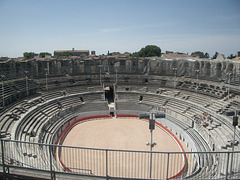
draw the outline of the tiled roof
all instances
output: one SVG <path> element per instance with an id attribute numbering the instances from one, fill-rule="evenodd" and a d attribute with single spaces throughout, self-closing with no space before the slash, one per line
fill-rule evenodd
<path id="1" fill-rule="evenodd" d="M 188 54 L 178 53 L 165 53 L 167 54 L 162 54 L 162 57 L 165 58 L 177 58 L 190 57 Z"/>
<path id="2" fill-rule="evenodd" d="M 53 52 L 89 52 L 89 50 L 56 50 Z"/>

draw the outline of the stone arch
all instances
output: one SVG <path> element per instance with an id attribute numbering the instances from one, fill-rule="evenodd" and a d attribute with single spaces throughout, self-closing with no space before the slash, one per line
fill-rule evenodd
<path id="1" fill-rule="evenodd" d="M 69 64 L 68 61 L 61 61 L 61 73 L 65 74 L 68 73 Z"/>
<path id="2" fill-rule="evenodd" d="M 161 72 L 159 73 L 163 74 L 166 74 L 167 63 L 164 61 L 161 62 L 161 66 L 160 70 Z"/>
<path id="3" fill-rule="evenodd" d="M 126 63 L 126 70 L 131 70 L 132 64 L 131 60 L 127 60 Z M 120 61 L 119 63 L 118 67 L 120 65 Z"/>
<path id="4" fill-rule="evenodd" d="M 217 63 L 216 66 L 216 77 L 218 78 L 222 76 L 222 63 Z"/>
<path id="5" fill-rule="evenodd" d="M 83 60 L 81 60 L 80 59 L 79 64 L 80 73 L 84 73 L 85 71 L 84 72 L 85 64 Z"/>
<path id="6" fill-rule="evenodd" d="M 231 63 L 229 63 L 227 67 L 227 72 L 233 72 L 233 64 Z"/>
<path id="7" fill-rule="evenodd" d="M 184 62 L 183 66 L 185 67 L 183 68 L 189 68 L 189 62 Z"/>
<path id="8" fill-rule="evenodd" d="M 200 68 L 200 64 L 197 60 L 197 62 L 195 62 L 194 67 L 195 70 L 199 70 Z"/>
<path id="9" fill-rule="evenodd" d="M 26 66 L 26 70 L 30 73 L 31 73 L 32 67 L 32 63 L 31 62 L 27 62 Z"/>
<path id="10" fill-rule="evenodd" d="M 174 60 L 172 62 L 172 68 L 177 68 L 178 66 L 177 62 L 178 61 Z"/>
<path id="11" fill-rule="evenodd" d="M 69 74 L 73 74 L 73 67 L 74 65 L 72 61 L 70 59 L 68 67 L 68 72 Z"/>
<path id="12" fill-rule="evenodd" d="M 4 67 L 6 73 L 8 74 L 12 73 L 10 72 L 11 70 L 10 66 L 7 62 L 5 65 L 5 69 Z"/>
<path id="13" fill-rule="evenodd" d="M 103 60 L 102 64 L 103 62 L 103 70 L 106 72 L 110 71 L 109 70 L 108 64 L 108 60 L 107 59 Z"/>
<path id="14" fill-rule="evenodd" d="M 37 62 L 38 75 L 40 76 L 44 75 L 44 67 L 40 61 Z"/>
<path id="15" fill-rule="evenodd" d="M 208 78 L 211 74 L 211 66 L 210 62 L 206 62 L 205 67 L 205 76 L 208 76 Z"/>
<path id="16" fill-rule="evenodd" d="M 225 70 L 226 68 L 226 62 L 223 62 L 222 65 L 222 70 Z"/>
<path id="17" fill-rule="evenodd" d="M 55 68 L 55 61 L 50 61 L 49 64 L 49 74 L 56 74 L 57 72 L 57 70 Z"/>

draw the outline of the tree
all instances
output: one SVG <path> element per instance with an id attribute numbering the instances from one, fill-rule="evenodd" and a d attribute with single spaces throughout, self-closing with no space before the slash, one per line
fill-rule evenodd
<path id="1" fill-rule="evenodd" d="M 200 51 L 196 51 L 192 53 L 191 56 L 195 57 L 204 58 L 204 53 Z"/>
<path id="2" fill-rule="evenodd" d="M 217 52 L 216 51 L 213 57 L 213 59 L 216 59 L 219 53 Z"/>
<path id="3" fill-rule="evenodd" d="M 134 57 L 139 57 L 139 53 L 137 52 L 133 52 L 131 56 Z"/>
<path id="4" fill-rule="evenodd" d="M 65 51 L 61 53 L 60 56 L 72 56 L 74 54 L 71 52 Z"/>
<path id="5" fill-rule="evenodd" d="M 138 52 L 133 53 L 132 57 L 133 56 L 134 57 L 138 57 L 138 56 L 142 57 L 146 57 L 159 56 L 157 57 L 161 56 L 161 51 L 160 47 L 159 47 L 155 45 L 147 45 Z"/>
<path id="6" fill-rule="evenodd" d="M 119 52 L 113 52 L 109 53 L 108 51 L 108 55 L 112 56 L 113 55 L 117 55 L 121 53 Z"/>
<path id="7" fill-rule="evenodd" d="M 199 51 L 194 51 L 196 52 L 193 52 L 192 51 L 191 56 L 195 57 L 204 58 L 209 58 L 209 54 L 207 53 L 204 54 L 203 52 Z"/>
<path id="8" fill-rule="evenodd" d="M 227 57 L 228 59 L 232 59 L 236 57 L 236 55 L 230 54 L 231 55 Z"/>
<path id="9" fill-rule="evenodd" d="M 205 58 L 209 58 L 210 57 L 208 53 L 206 52 L 204 56 Z"/>
<path id="10" fill-rule="evenodd" d="M 51 55 L 51 53 L 45 52 L 40 52 L 39 56 L 43 58 L 47 55 Z"/>
<path id="11" fill-rule="evenodd" d="M 34 52 L 24 52 L 23 54 L 24 58 L 29 59 L 29 58 L 33 58 L 35 54 Z"/>

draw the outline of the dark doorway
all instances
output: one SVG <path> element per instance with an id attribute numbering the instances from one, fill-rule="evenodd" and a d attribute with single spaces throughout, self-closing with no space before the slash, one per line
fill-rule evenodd
<path id="1" fill-rule="evenodd" d="M 106 87 L 105 88 L 105 97 L 109 104 L 113 102 L 114 102 L 114 92 L 113 87 L 108 86 Z"/>

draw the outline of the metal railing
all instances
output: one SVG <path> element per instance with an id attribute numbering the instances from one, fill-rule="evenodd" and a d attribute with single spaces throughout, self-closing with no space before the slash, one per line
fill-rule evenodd
<path id="1" fill-rule="evenodd" d="M 15 168 L 22 169 L 23 175 L 26 170 L 33 171 L 35 175 L 40 172 L 45 172 L 53 179 L 55 179 L 55 175 L 58 174 L 65 176 L 75 175 L 97 177 L 108 179 L 112 178 L 135 179 L 149 179 L 150 169 L 150 155 L 152 155 L 152 159 L 151 178 L 154 179 L 233 179 L 240 179 L 240 151 L 230 152 L 160 152 L 120 150 L 104 149 L 77 147 L 54 145 L 6 140 L 1 140 L 1 154 L 0 163 L 3 176 L 14 174 Z M 229 172 L 231 168 L 233 172 Z"/>

